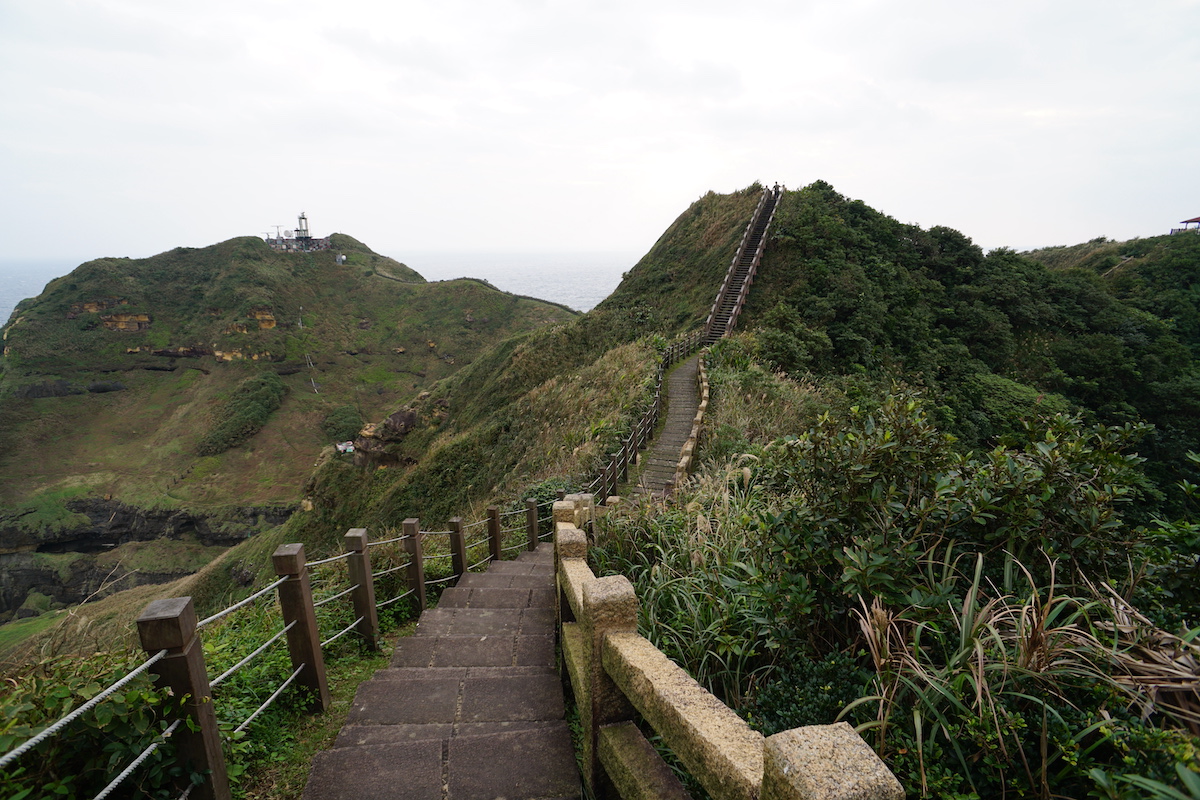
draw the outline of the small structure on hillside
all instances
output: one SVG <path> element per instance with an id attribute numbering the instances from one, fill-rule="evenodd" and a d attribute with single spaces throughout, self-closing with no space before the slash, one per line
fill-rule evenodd
<path id="1" fill-rule="evenodd" d="M 1190 232 L 1196 232 L 1200 233 L 1200 217 L 1182 221 L 1181 224 L 1185 227 L 1171 229 L 1171 234 Z"/>
<path id="2" fill-rule="evenodd" d="M 289 230 L 280 233 L 281 226 L 276 226 L 276 237 L 266 236 L 265 241 L 274 250 L 286 252 L 307 252 L 323 250 L 327 250 L 331 248 L 330 238 L 313 238 L 310 233 L 306 214 L 302 211 L 298 218 L 298 226 L 294 232 Z"/>

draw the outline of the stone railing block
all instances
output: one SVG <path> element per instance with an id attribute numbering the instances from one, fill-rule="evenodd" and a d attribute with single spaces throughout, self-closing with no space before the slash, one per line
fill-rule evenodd
<path id="1" fill-rule="evenodd" d="M 599 736 L 599 756 L 608 777 L 621 800 L 691 800 L 689 795 L 666 763 L 632 721 L 602 727 Z"/>
<path id="2" fill-rule="evenodd" d="M 552 510 L 556 530 L 565 523 L 574 528 L 579 528 L 578 514 L 576 505 L 573 501 L 563 500 L 554 502 Z"/>
<path id="3" fill-rule="evenodd" d="M 561 590 L 567 599 L 571 611 L 576 619 L 580 619 L 579 615 L 583 613 L 583 587 L 596 578 L 583 558 L 571 558 L 561 560 L 559 573 Z"/>
<path id="4" fill-rule="evenodd" d="M 557 559 L 578 558 L 586 558 L 588 546 L 586 535 L 582 530 L 563 524 L 559 529 L 555 538 Z"/>
<path id="5" fill-rule="evenodd" d="M 603 663 L 607 674 L 710 794 L 717 799 L 756 800 L 763 776 L 763 736 L 749 727 L 735 712 L 702 687 L 647 640 L 634 632 L 608 634 L 603 651 Z"/>
<path id="6" fill-rule="evenodd" d="M 905 794 L 899 782 L 874 751 L 848 723 L 842 722 L 832 725 L 814 725 L 785 731 L 768 738 L 765 745 L 763 782 L 761 800 L 902 800 Z"/>

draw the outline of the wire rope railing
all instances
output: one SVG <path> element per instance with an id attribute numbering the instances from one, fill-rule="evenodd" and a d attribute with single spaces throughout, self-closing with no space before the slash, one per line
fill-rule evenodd
<path id="1" fill-rule="evenodd" d="M 255 658 L 260 655 L 273 644 L 290 631 L 296 623 L 294 620 L 269 639 L 262 645 L 220 675 L 210 681 L 210 687 L 215 688 L 227 678 L 231 676 L 248 664 Z"/>
<path id="2" fill-rule="evenodd" d="M 81 706 L 61 718 L 19 746 L 0 757 L 0 770 L 40 744 L 56 735 L 73 722 L 133 680 L 167 655 L 169 650 L 164 649 L 154 654 L 140 665 L 99 693 Z"/>
<path id="3" fill-rule="evenodd" d="M 287 579 L 281 578 L 244 599 L 198 622 L 196 626 L 198 629 L 223 618 L 228 615 L 248 605 L 276 588 Z"/>
<path id="4" fill-rule="evenodd" d="M 278 697 L 294 682 L 307 665 L 306 663 L 301 663 L 291 674 L 247 719 L 234 729 L 234 734 L 244 732 L 254 720 L 273 704 Z"/>
<path id="5" fill-rule="evenodd" d="M 177 719 L 152 743 L 148 746 L 115 778 L 95 796 L 94 800 L 103 800 L 122 783 L 173 734 L 183 721 L 182 719 Z"/>

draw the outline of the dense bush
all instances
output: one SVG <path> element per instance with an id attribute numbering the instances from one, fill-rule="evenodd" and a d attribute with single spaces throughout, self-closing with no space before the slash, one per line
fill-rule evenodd
<path id="1" fill-rule="evenodd" d="M 197 446 L 197 454 L 201 456 L 217 455 L 245 441 L 258 433 L 267 422 L 270 416 L 281 404 L 288 388 L 275 372 L 267 372 L 241 381 L 217 415 L 217 422 Z"/>
<path id="2" fill-rule="evenodd" d="M 1126 452 L 1144 431 L 1138 425 L 1097 426 L 1059 415 L 1029 427 L 1023 447 L 998 446 L 982 454 L 963 453 L 932 423 L 919 398 L 899 393 L 878 405 L 825 414 L 805 432 L 755 449 L 733 465 L 701 477 L 666 510 L 606 518 L 596 553 L 599 568 L 629 575 L 638 589 L 642 631 L 697 678 L 767 731 L 844 716 L 856 723 L 915 797 L 1045 796 L 1081 796 L 1111 785 L 1108 797 L 1131 796 L 1139 780 L 1179 784 L 1175 764 L 1197 770 L 1200 742 L 1186 732 L 1200 723 L 1195 677 L 1164 678 L 1171 658 L 1200 659 L 1200 647 L 1156 627 L 1124 598 L 1158 596 L 1140 591 L 1140 578 L 1175 558 L 1155 542 L 1160 533 L 1127 525 L 1120 508 L 1143 487 L 1138 458 Z M 1183 622 L 1196 625 L 1195 607 Z"/>
<path id="3" fill-rule="evenodd" d="M 343 405 L 330 412 L 321 422 L 321 430 L 330 441 L 340 442 L 354 439 L 364 425 L 364 421 L 356 408 L 351 405 Z"/>

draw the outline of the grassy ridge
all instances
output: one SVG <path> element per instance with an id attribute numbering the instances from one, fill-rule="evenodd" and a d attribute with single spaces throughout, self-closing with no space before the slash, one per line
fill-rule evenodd
<path id="1" fill-rule="evenodd" d="M 326 440 L 319 423 L 334 409 L 351 404 L 363 418 L 373 419 L 465 366 L 499 339 L 576 316 L 559 306 L 513 296 L 472 280 L 429 283 L 402 264 L 374 253 L 347 235 L 335 235 L 334 244 L 348 259 L 337 265 L 334 252 L 278 254 L 257 238 L 243 237 L 198 250 L 180 248 L 144 260 L 98 259 L 51 283 L 40 297 L 21 303 L 5 331 L 6 355 L 0 363 L 0 444 L 0 503 L 16 508 L 51 493 L 78 486 L 137 505 L 198 508 L 234 504 L 251 505 L 292 501 Z M 200 443 L 220 425 L 239 384 L 265 373 L 277 373 L 288 390 L 280 408 L 247 443 L 220 454 Z M 113 331 L 103 327 L 104 314 L 144 314 L 152 320 L 145 331 Z M 28 388 L 62 380 L 78 394 L 31 399 Z M 231 360 L 154 354 L 168 349 L 193 348 L 234 354 Z M 102 393 L 86 390 L 100 382 L 119 382 L 125 390 Z M 112 305 L 95 312 L 80 309 L 87 301 Z"/>

